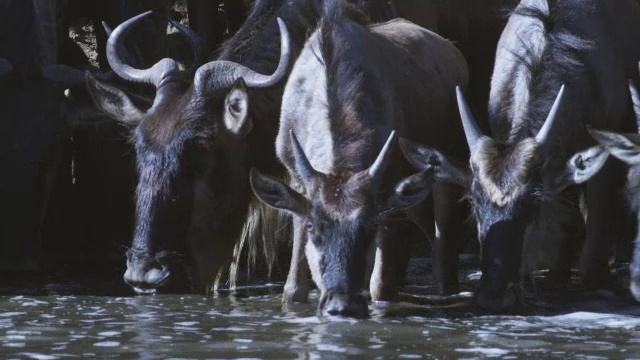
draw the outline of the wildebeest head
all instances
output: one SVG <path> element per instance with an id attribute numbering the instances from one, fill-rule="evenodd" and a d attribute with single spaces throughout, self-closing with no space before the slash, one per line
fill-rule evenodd
<path id="1" fill-rule="evenodd" d="M 319 307 L 319 311 L 334 315 L 362 317 L 368 315 L 365 299 L 362 294 L 365 284 L 367 269 L 375 248 L 376 220 L 389 210 L 407 208 L 425 199 L 430 190 L 429 181 L 431 173 L 424 171 L 403 179 L 390 191 L 381 190 L 381 182 L 393 151 L 395 132 L 391 134 L 374 163 L 367 169 L 347 175 L 324 174 L 313 168 L 292 130 L 290 134 L 292 151 L 298 176 L 305 190 L 304 196 L 278 180 L 262 174 L 254 168 L 251 174 L 251 184 L 257 197 L 268 205 L 288 212 L 302 220 L 307 242 L 307 257 L 315 281 L 322 293 Z"/>
<path id="2" fill-rule="evenodd" d="M 433 169 L 436 179 L 460 184 L 468 189 L 477 222 L 482 252 L 482 278 L 476 302 L 480 307 L 493 311 L 510 311 L 516 304 L 518 297 L 512 284 L 518 281 L 523 243 L 527 237 L 537 236 L 534 229 L 539 225 L 538 220 L 545 217 L 545 210 L 555 195 L 570 185 L 585 182 L 599 170 L 607 158 L 607 153 L 602 146 L 593 147 L 576 154 L 563 166 L 554 165 L 545 151 L 545 142 L 552 128 L 554 119 L 561 104 L 564 91 L 562 87 L 543 125 L 535 137 L 503 143 L 483 135 L 472 116 L 461 91 L 457 89 L 458 103 L 467 141 L 470 149 L 470 168 L 457 163 L 435 150 L 405 141 L 400 142 L 407 159 L 419 169 Z"/>
<path id="3" fill-rule="evenodd" d="M 119 55 L 123 39 L 134 25 L 151 13 L 147 12 L 130 19 L 114 29 L 108 40 L 107 57 L 113 71 L 125 80 L 153 85 L 156 89 L 156 96 L 150 109 L 142 110 L 120 89 L 87 75 L 87 87 L 98 107 L 115 119 L 131 126 L 139 179 L 136 192 L 136 222 L 132 247 L 127 253 L 127 268 L 123 279 L 138 291 L 153 291 L 168 282 L 172 270 L 182 269 L 172 262 L 176 254 L 190 254 L 190 262 L 194 269 L 191 282 L 197 290 L 204 290 L 211 282 L 233 248 L 240 226 L 244 220 L 250 195 L 246 159 L 249 145 L 247 140 L 254 115 L 249 105 L 249 93 L 252 89 L 265 88 L 276 84 L 285 77 L 289 55 L 289 38 L 285 24 L 278 18 L 281 35 L 281 52 L 278 67 L 272 75 L 262 75 L 231 61 L 213 61 L 198 67 L 194 64 L 190 69 L 183 71 L 173 59 L 162 59 L 149 69 L 136 69 L 121 61 Z M 193 45 L 197 43 L 188 29 L 173 21 L 181 32 L 189 37 Z"/>

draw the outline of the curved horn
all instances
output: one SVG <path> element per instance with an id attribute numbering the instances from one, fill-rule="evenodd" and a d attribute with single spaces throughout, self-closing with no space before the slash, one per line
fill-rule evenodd
<path id="1" fill-rule="evenodd" d="M 281 42 L 281 49 L 279 62 L 277 68 L 273 74 L 268 76 L 260 74 L 251 70 L 242 76 L 244 79 L 247 86 L 256 88 L 272 86 L 284 78 L 286 74 L 290 55 L 290 39 L 287 27 L 282 19 L 278 17 L 277 20 L 279 26 Z"/>
<path id="2" fill-rule="evenodd" d="M 175 20 L 170 20 L 171 24 L 186 38 L 190 45 L 193 51 L 194 57 L 192 66 L 188 69 L 186 71 L 192 74 L 196 71 L 198 67 L 204 63 L 204 43 L 200 36 L 194 31 L 188 27 Z"/>
<path id="3" fill-rule="evenodd" d="M 8 59 L 0 58 L 0 76 L 6 75 L 7 74 L 13 71 L 13 67 L 12 63 L 7 60 Z"/>
<path id="4" fill-rule="evenodd" d="M 114 72 L 122 78 L 128 81 L 152 84 L 158 86 L 163 78 L 165 73 L 172 71 L 176 71 L 179 69 L 178 65 L 174 60 L 166 58 L 162 59 L 149 69 L 136 69 L 122 62 L 118 55 L 118 50 L 122 45 L 124 39 L 134 25 L 139 23 L 144 18 L 150 15 L 153 11 L 148 11 L 132 18 L 124 22 L 114 29 L 108 39 L 107 44 L 107 59 Z"/>
<path id="5" fill-rule="evenodd" d="M 292 128 L 290 134 L 292 149 L 296 168 L 302 179 L 305 185 L 305 186 L 309 186 L 313 181 L 313 179 L 318 173 L 313 167 L 310 163 L 301 146 Z"/>
<path id="6" fill-rule="evenodd" d="M 565 86 L 566 85 L 562 85 L 560 89 L 552 107 L 543 125 L 536 136 L 535 139 L 539 144 L 543 144 L 546 140 L 549 134 L 555 119 L 563 97 Z"/>
<path id="7" fill-rule="evenodd" d="M 384 172 L 388 165 L 393 150 L 392 146 L 395 144 L 396 134 L 394 129 L 389 136 L 386 142 L 375 161 L 368 171 L 370 177 L 376 182 L 382 179 Z"/>
<path id="8" fill-rule="evenodd" d="M 234 62 L 223 60 L 212 61 L 200 67 L 196 72 L 194 82 L 196 89 L 200 92 L 204 92 L 208 91 L 210 86 L 216 88 L 220 86 L 230 86 L 240 78 L 244 78 L 245 84 L 249 87 L 258 88 L 271 86 L 277 83 L 285 77 L 287 70 L 290 53 L 290 41 L 288 31 L 283 21 L 279 17 L 277 20 L 280 28 L 281 36 L 281 49 L 280 60 L 277 68 L 272 75 L 266 75 L 260 74 L 240 64 Z"/>
<path id="9" fill-rule="evenodd" d="M 465 99 L 462 91 L 460 86 L 456 86 L 456 93 L 459 111 L 463 126 L 469 149 L 473 152 L 476 146 L 479 139 L 483 136 L 481 131 L 477 124 Z"/>

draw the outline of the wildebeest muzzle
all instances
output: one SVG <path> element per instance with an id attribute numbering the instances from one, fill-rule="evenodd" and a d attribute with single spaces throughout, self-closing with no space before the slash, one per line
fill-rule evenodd
<path id="1" fill-rule="evenodd" d="M 123 277 L 124 281 L 133 288 L 138 294 L 148 294 L 153 293 L 168 282 L 171 273 L 168 266 L 169 252 L 165 251 L 158 252 L 153 256 L 143 252 L 137 252 L 131 249 L 127 253 L 127 269 Z"/>

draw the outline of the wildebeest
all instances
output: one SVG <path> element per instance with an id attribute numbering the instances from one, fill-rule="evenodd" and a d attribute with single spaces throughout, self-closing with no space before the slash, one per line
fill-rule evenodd
<path id="1" fill-rule="evenodd" d="M 515 290 L 523 255 L 529 258 L 541 255 L 553 259 L 555 274 L 561 279 L 568 277 L 570 268 L 571 239 L 579 235 L 584 223 L 580 212 L 578 188 L 570 185 L 591 179 L 586 186 L 588 217 L 586 225 L 587 238 L 582 251 L 579 266 L 583 282 L 589 287 L 605 287 L 608 274 L 608 240 L 616 237 L 616 229 L 610 226 L 616 204 L 616 164 L 607 163 L 599 174 L 594 175 L 607 157 L 601 146 L 579 152 L 595 143 L 587 131 L 587 126 L 617 130 L 624 129 L 631 121 L 628 115 L 627 78 L 634 76 L 635 63 L 640 55 L 640 5 L 632 0 L 602 1 L 565 1 L 523 0 L 512 14 L 499 42 L 491 86 L 489 113 L 492 137 L 482 135 L 460 93 L 459 105 L 471 154 L 470 163 L 471 171 L 441 161 L 446 159 L 443 153 L 423 147 L 407 146 L 407 152 L 417 166 L 433 168 L 440 178 L 452 177 L 467 186 L 478 223 L 479 238 L 482 246 L 482 278 L 476 300 L 477 306 L 492 311 L 507 311 L 515 307 L 518 297 Z"/>
<path id="2" fill-rule="evenodd" d="M 0 1 L 0 57 L 0 170 L 0 215 L 0 271 L 38 271 L 41 258 L 42 225 L 49 198 L 59 143 L 58 132 L 61 125 L 61 96 L 54 85 L 42 76 L 41 72 L 44 65 L 56 59 L 54 20 L 55 1 L 21 1 Z"/>
<path id="3" fill-rule="evenodd" d="M 429 228 L 427 213 L 431 203 L 424 202 L 430 191 L 429 171 L 413 174 L 395 146 L 396 133 L 465 154 L 464 141 L 456 143 L 449 140 L 463 135 L 457 119 L 452 89 L 455 84 L 466 84 L 468 75 L 465 59 L 452 44 L 434 33 L 404 20 L 396 20 L 367 27 L 345 14 L 341 1 L 325 2 L 322 24 L 310 37 L 294 66 L 285 89 L 276 152 L 289 171 L 291 182 L 287 185 L 256 170 L 252 171 L 251 182 L 255 194 L 265 203 L 294 215 L 294 257 L 291 268 L 304 266 L 304 252 L 314 281 L 322 293 L 319 308 L 321 313 L 361 317 L 368 314 L 364 292 L 367 272 L 373 264 L 369 290 L 373 300 L 393 300 L 396 294 L 393 250 L 403 214 L 395 211 L 410 209 L 413 217 L 423 230 Z M 456 243 L 456 232 L 462 219 L 455 218 L 456 188 L 447 184 L 436 184 L 435 207 L 439 235 L 437 241 Z M 297 279 L 299 288 L 304 287 L 305 278 Z"/>
<path id="4" fill-rule="evenodd" d="M 60 46 L 64 44 L 64 40 L 69 34 L 69 29 L 81 19 L 87 19 L 93 25 L 97 48 L 97 63 L 102 70 L 108 70 L 108 65 L 105 52 L 107 37 L 99 25 L 104 21 L 112 26 L 118 24 L 143 11 L 154 10 L 154 16 L 146 18 L 140 29 L 126 40 L 130 55 L 127 60 L 133 62 L 135 66 L 146 66 L 154 63 L 157 58 L 166 52 L 167 46 L 167 41 L 153 41 L 166 36 L 166 28 L 174 0 L 128 0 L 116 1 L 102 0 L 90 2 L 79 0 L 59 0 L 58 36 Z"/>
<path id="5" fill-rule="evenodd" d="M 189 22 L 189 27 L 198 33 L 202 38 L 206 49 L 212 49 L 217 48 L 223 39 L 225 32 L 232 35 L 242 26 L 252 1 L 244 0 L 226 0 L 223 2 L 224 6 L 224 15 L 219 10 L 221 0 L 187 0 L 187 6 Z"/>
<path id="6" fill-rule="evenodd" d="M 189 274 L 194 290 L 202 291 L 213 282 L 219 269 L 231 259 L 236 241 L 243 233 L 243 228 L 261 231 L 261 225 L 256 223 L 260 206 L 249 206 L 252 198 L 248 180 L 250 166 L 272 169 L 278 167 L 272 145 L 276 134 L 283 86 L 281 82 L 289 72 L 288 59 L 296 56 L 303 44 L 308 30 L 315 27 L 317 15 L 310 1 L 257 1 L 247 21 L 246 28 L 224 44 L 220 58 L 199 67 L 194 76 L 179 70 L 174 60 L 164 58 L 150 69 L 143 70 L 135 69 L 120 61 L 117 51 L 122 40 L 144 14 L 121 24 L 111 35 L 107 52 L 111 66 L 117 74 L 127 80 L 152 84 L 158 89 L 153 105 L 146 111 L 139 110 L 124 93 L 117 88 L 89 78 L 88 87 L 97 105 L 119 121 L 131 124 L 139 178 L 136 193 L 136 223 L 132 247 L 127 253 L 126 281 L 138 290 L 149 290 L 161 287 L 184 267 L 179 262 L 190 264 Z M 279 26 L 276 16 L 283 19 Z M 285 24 L 292 32 L 287 35 Z"/>
<path id="7" fill-rule="evenodd" d="M 606 147 L 610 154 L 621 160 L 629 166 L 627 177 L 626 194 L 630 207 L 636 213 L 637 220 L 640 225 L 640 136 L 638 133 L 617 133 L 606 131 L 591 130 L 591 135 L 601 144 Z M 640 302 L 640 232 L 637 232 L 634 247 L 632 261 L 630 268 L 630 290 L 635 299 Z M 635 115 L 637 124 L 640 125 L 640 95 L 637 89 L 630 80 L 629 85 Z"/>

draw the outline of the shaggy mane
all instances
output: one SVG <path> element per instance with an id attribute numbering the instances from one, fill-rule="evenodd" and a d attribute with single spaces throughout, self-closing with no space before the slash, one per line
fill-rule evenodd
<path id="1" fill-rule="evenodd" d="M 361 157 L 352 155 L 369 152 L 369 146 L 376 135 L 370 130 L 366 130 L 363 126 L 363 119 L 374 107 L 371 100 L 376 92 L 364 91 L 367 87 L 364 67 L 362 55 L 364 51 L 357 51 L 363 45 L 360 34 L 369 30 L 362 27 L 367 25 L 367 17 L 357 11 L 354 7 L 342 0 L 326 1 L 324 8 L 320 32 L 321 43 L 320 47 L 321 57 L 325 64 L 328 117 L 331 123 L 331 133 L 336 134 L 335 139 L 337 146 L 334 146 L 337 169 L 345 169 L 349 172 L 357 171 L 370 164 L 361 164 Z M 353 57 L 356 52 L 362 54 L 357 58 Z"/>
<path id="2" fill-rule="evenodd" d="M 535 20 L 535 25 L 545 40 L 545 44 L 542 50 L 536 48 L 539 44 L 534 43 L 529 39 L 519 39 L 526 49 L 524 55 L 513 53 L 516 58 L 524 65 L 528 73 L 528 82 L 527 86 L 528 98 L 527 109 L 521 122 L 511 130 L 511 139 L 518 139 L 535 136 L 543 124 L 562 84 L 564 79 L 578 78 L 583 76 L 586 53 L 594 46 L 592 42 L 575 34 L 567 23 L 561 20 L 572 17 L 571 13 L 577 11 L 575 7 L 562 1 L 554 0 L 547 0 L 548 9 L 531 6 L 519 6 L 513 11 L 511 16 L 521 16 L 530 18 Z M 510 104 L 511 107 L 519 104 Z"/>

